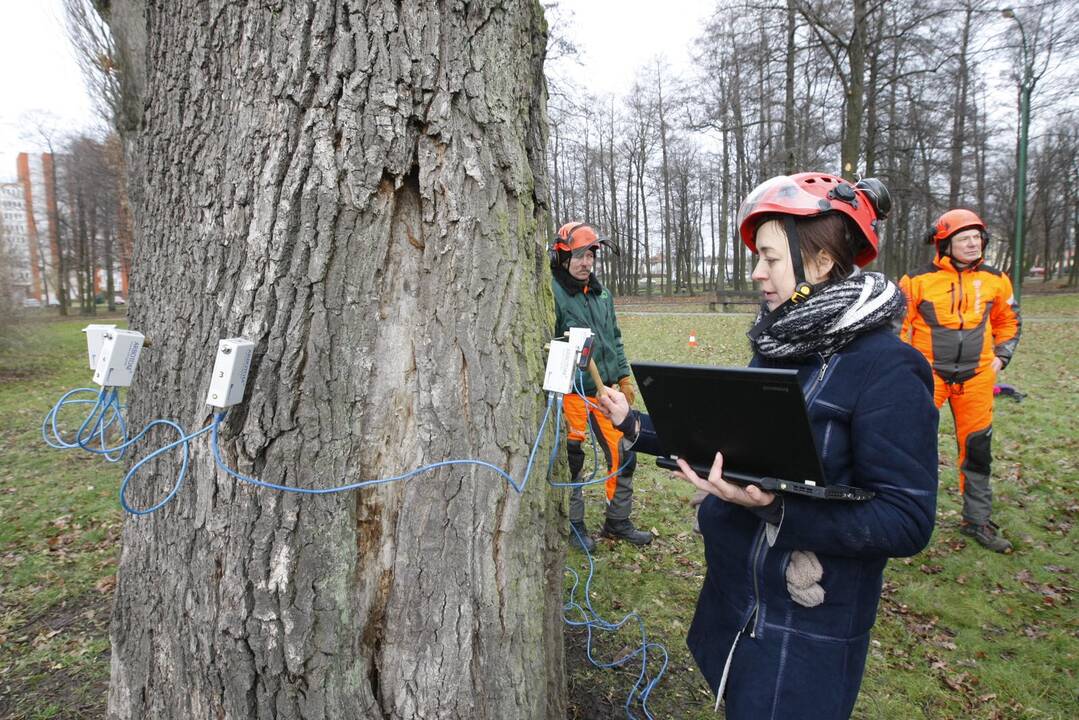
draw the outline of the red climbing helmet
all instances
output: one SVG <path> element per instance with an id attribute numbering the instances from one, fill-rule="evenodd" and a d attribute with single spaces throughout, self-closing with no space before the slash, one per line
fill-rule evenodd
<path id="1" fill-rule="evenodd" d="M 800 217 L 811 217 L 835 211 L 847 216 L 858 231 L 859 237 L 853 238 L 858 244 L 854 259 L 856 265 L 865 266 L 877 256 L 879 247 L 878 226 L 892 208 L 890 194 L 882 182 L 874 178 L 866 178 L 852 185 L 841 178 L 823 173 L 809 172 L 786 176 L 773 177 L 757 186 L 742 203 L 737 219 L 740 234 L 744 244 L 756 253 L 755 234 L 760 223 L 771 215 L 788 215 Z"/>

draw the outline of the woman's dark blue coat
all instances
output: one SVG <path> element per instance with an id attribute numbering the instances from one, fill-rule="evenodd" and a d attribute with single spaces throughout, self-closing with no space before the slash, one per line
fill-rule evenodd
<path id="1" fill-rule="evenodd" d="M 725 692 L 727 717 L 731 720 L 797 718 L 848 719 L 857 697 L 882 587 L 882 574 L 888 558 L 915 555 L 928 544 L 934 524 L 937 484 L 937 420 L 930 368 L 922 356 L 885 329 L 866 332 L 825 362 L 819 357 L 803 363 L 773 362 L 755 356 L 751 366 L 798 368 L 827 482 L 869 488 L 876 496 L 865 502 L 824 501 L 793 495 L 784 496 L 781 522 L 766 533 L 766 524 L 755 512 L 709 495 L 699 509 L 699 524 L 704 537 L 707 571 L 687 642 L 713 692 L 718 690 L 729 658 Z M 793 551 L 814 551 L 823 568 L 824 603 L 810 609 L 792 601 L 784 576 Z M 661 451 L 647 419 L 642 417 L 642 431 L 634 449 L 653 454 Z M 776 438 L 776 452 L 782 452 L 782 438 Z"/>

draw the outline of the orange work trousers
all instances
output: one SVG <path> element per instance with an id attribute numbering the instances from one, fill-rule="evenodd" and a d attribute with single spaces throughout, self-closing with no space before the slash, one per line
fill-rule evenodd
<path id="1" fill-rule="evenodd" d="M 995 374 L 991 369 L 985 368 L 963 383 L 948 384 L 934 373 L 934 399 L 938 410 L 946 400 L 950 406 L 955 426 L 958 455 L 958 485 L 963 498 L 963 519 L 973 524 L 982 525 L 989 521 L 992 507 L 992 491 L 990 485 L 991 461 L 991 448 Z"/>
<path id="2" fill-rule="evenodd" d="M 590 425 L 608 466 L 607 474 L 613 475 L 607 478 L 605 486 L 608 501 L 613 500 L 618 481 L 615 471 L 621 467 L 620 443 L 623 434 L 615 428 L 607 417 L 596 408 L 587 406 L 581 396 L 574 394 L 565 394 L 563 398 L 563 412 L 566 421 L 568 442 L 580 444 L 586 440 Z M 576 482 L 583 467 L 583 453 L 580 466 L 573 468 L 574 462 L 570 457 L 571 478 Z M 599 403 L 596 397 L 587 397 L 588 402 L 594 405 Z"/>

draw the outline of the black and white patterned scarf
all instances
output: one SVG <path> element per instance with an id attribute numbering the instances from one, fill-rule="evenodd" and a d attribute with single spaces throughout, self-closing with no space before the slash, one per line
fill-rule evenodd
<path id="1" fill-rule="evenodd" d="M 755 351 L 766 357 L 776 359 L 799 359 L 819 354 L 827 357 L 846 346 L 860 334 L 878 327 L 899 322 L 905 312 L 906 302 L 900 289 L 878 272 L 855 273 L 844 280 L 821 287 L 802 303 L 787 306 L 787 311 L 751 343 Z M 767 312 L 763 305 L 756 322 L 760 322 Z"/>

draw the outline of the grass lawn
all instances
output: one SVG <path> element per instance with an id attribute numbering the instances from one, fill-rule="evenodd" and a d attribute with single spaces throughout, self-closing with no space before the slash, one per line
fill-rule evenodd
<path id="1" fill-rule="evenodd" d="M 994 436 L 995 517 L 1018 548 L 1010 557 L 990 554 L 960 535 L 951 416 L 943 412 L 941 434 L 941 490 L 937 527 L 930 547 L 916 558 L 891 563 L 856 718 L 1075 718 L 1079 700 L 1079 618 L 1072 601 L 1079 571 L 1073 527 L 1079 518 L 1079 457 L 1075 418 L 1079 413 L 1079 294 L 1024 297 L 1025 331 L 1015 360 L 1002 379 L 1029 394 L 1024 402 L 998 401 Z M 15 326 L 15 339 L 0 346 L 0 718 L 102 718 L 108 677 L 108 624 L 122 515 L 116 495 L 122 470 L 86 454 L 51 450 L 40 441 L 40 418 L 64 390 L 89 384 L 81 320 L 30 322 Z M 659 535 L 645 550 L 599 540 L 591 600 L 606 620 L 617 620 L 632 609 L 640 612 L 650 641 L 664 644 L 671 656 L 668 671 L 651 695 L 650 708 L 657 718 L 714 718 L 713 700 L 686 649 L 684 639 L 704 571 L 701 542 L 692 530 L 691 490 L 642 458 L 636 480 L 635 521 Z M 621 321 L 629 357 L 671 362 L 741 365 L 748 359 L 747 316 L 627 314 Z M 639 672 L 639 664 L 611 671 L 592 668 L 583 657 L 583 632 L 569 631 L 566 639 L 572 718 L 624 717 L 621 707 Z M 636 645 L 632 632 L 597 636 L 593 652 L 600 660 L 614 659 Z M 588 523 L 594 529 L 602 523 L 601 490 L 587 491 Z M 584 571 L 583 555 L 569 554 L 566 562 Z M 687 348 L 689 331 L 696 331 L 699 347 Z"/>
<path id="2" fill-rule="evenodd" d="M 42 443 L 40 427 L 43 415 L 64 390 L 90 384 L 83 328 L 88 320 L 56 320 L 42 314 L 42 319 L 13 326 L 0 348 L 0 571 L 0 718 L 103 718 L 109 668 L 108 624 L 122 518 L 117 499 L 119 469 L 85 453 L 53 451 Z M 106 316 L 91 322 L 123 322 Z"/>

